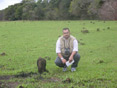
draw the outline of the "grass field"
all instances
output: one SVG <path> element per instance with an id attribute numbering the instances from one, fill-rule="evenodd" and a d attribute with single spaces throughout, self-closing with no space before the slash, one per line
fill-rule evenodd
<path id="1" fill-rule="evenodd" d="M 117 88 L 117 21 L 14 21 L 6 22 L 8 21 L 4 22 L 0 22 L 0 88 Z M 62 35 L 62 30 L 65 26 L 66 27 L 70 28 L 71 32 L 72 35 L 76 37 L 79 42 L 79 53 L 81 56 L 80 62 L 76 72 L 71 72 L 69 66 L 67 72 L 62 72 L 62 68 L 57 67 L 54 62 L 57 56 L 55 52 L 56 42 L 58 38 L 58 36 Z M 39 74 L 38 74 L 36 62 L 39 57 L 43 57 L 44 58 L 46 57 L 47 64 L 46 68 L 48 69 L 50 73 L 43 73 L 42 75 L 43 79 L 39 79 Z M 87 30 L 90 32 L 86 33 L 81 32 L 81 30 Z M 68 77 L 71 81 L 72 82 L 67 82 L 66 80 Z"/>

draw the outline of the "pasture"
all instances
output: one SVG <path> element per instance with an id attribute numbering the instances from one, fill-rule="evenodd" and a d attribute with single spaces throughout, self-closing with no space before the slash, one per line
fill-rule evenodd
<path id="1" fill-rule="evenodd" d="M 94 20 L 96 21 L 85 20 L 87 21 L 8 21 L 0 22 L 0 88 L 117 88 L 117 21 L 100 21 Z M 81 57 L 79 63 L 78 67 L 75 72 L 71 72 L 70 68 L 69 66 L 67 72 L 63 72 L 61 68 L 57 67 L 54 62 L 57 56 L 55 51 L 56 43 L 57 40 L 60 35 L 62 35 L 62 29 L 66 27 L 70 29 L 72 35 L 76 37 L 79 43 L 79 53 Z M 43 79 L 39 79 L 39 76 L 36 62 L 39 57 L 45 58 L 47 62 L 47 66 L 46 67 L 48 71 L 49 69 L 49 73 L 43 73 L 42 75 Z M 88 32 L 84 32 L 82 31 L 88 30 Z M 68 82 L 67 80 L 69 77 L 70 81 Z"/>

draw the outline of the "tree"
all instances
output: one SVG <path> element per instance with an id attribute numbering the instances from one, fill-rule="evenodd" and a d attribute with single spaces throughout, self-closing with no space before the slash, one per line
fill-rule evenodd
<path id="1" fill-rule="evenodd" d="M 36 6 L 34 10 L 35 10 L 35 15 L 37 20 L 43 20 L 45 17 L 45 10 L 47 3 L 46 1 L 42 2 L 43 1 L 39 0 L 38 1 L 36 4 Z"/>
<path id="2" fill-rule="evenodd" d="M 86 19 L 97 19 L 112 20 L 117 20 L 117 1 L 115 0 L 22 0 L 22 2 L 21 3 L 10 6 L 4 10 L 2 11 L 0 11 L 0 20 L 4 19 L 5 20 L 66 20 L 73 19 L 71 20 Z"/>
<path id="3" fill-rule="evenodd" d="M 22 18 L 23 20 L 34 20 L 35 18 L 34 17 L 35 15 L 34 15 L 34 9 L 36 5 L 35 3 L 35 0 L 24 0 L 25 2 L 22 2 L 23 3 L 23 8 L 22 8 Z M 27 1 L 27 2 L 26 1 Z"/>
<path id="4" fill-rule="evenodd" d="M 18 4 L 17 8 L 15 10 L 15 16 L 16 20 L 22 20 L 22 11 L 23 7 L 22 3 L 20 4 Z"/>
<path id="5" fill-rule="evenodd" d="M 59 15 L 61 19 L 69 19 L 70 17 L 69 9 L 70 7 L 71 0 L 61 0 L 59 4 Z"/>
<path id="6" fill-rule="evenodd" d="M 103 5 L 99 10 L 99 15 L 100 19 L 107 20 L 117 20 L 117 1 L 115 0 L 109 0 L 111 1 L 106 1 Z"/>
<path id="7" fill-rule="evenodd" d="M 4 20 L 4 10 L 2 11 L 0 11 L 0 20 Z"/>
<path id="8" fill-rule="evenodd" d="M 69 8 L 71 1 L 72 0 L 50 0 L 49 5 L 47 8 L 48 8 L 45 13 L 46 13 L 46 18 L 53 19 L 57 19 L 55 20 L 60 19 L 62 19 L 60 20 L 65 19 L 69 19 L 70 15 L 69 12 Z"/>
<path id="9" fill-rule="evenodd" d="M 22 3 L 25 4 L 35 3 L 37 1 L 35 0 L 22 0 Z"/>
<path id="10" fill-rule="evenodd" d="M 89 19 L 88 10 L 89 5 L 91 4 L 91 0 L 73 0 L 71 3 L 70 7 L 70 11 L 71 15 L 75 16 L 75 19 Z"/>
<path id="11" fill-rule="evenodd" d="M 87 12 L 88 10 L 88 14 L 91 20 L 92 19 L 98 19 L 99 18 L 98 15 L 98 9 L 102 6 L 104 2 L 101 0 L 92 0 L 89 6 Z"/>
<path id="12" fill-rule="evenodd" d="M 5 18 L 4 16 L 5 20 L 16 20 L 15 15 L 15 10 L 16 6 L 12 6 L 14 5 L 10 6 L 6 9 L 5 10 Z"/>

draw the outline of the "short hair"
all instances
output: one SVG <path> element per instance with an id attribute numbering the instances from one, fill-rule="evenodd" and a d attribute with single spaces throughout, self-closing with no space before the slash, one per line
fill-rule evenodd
<path id="1" fill-rule="evenodd" d="M 64 30 L 68 30 L 70 32 L 69 28 L 63 28 L 63 32 Z"/>

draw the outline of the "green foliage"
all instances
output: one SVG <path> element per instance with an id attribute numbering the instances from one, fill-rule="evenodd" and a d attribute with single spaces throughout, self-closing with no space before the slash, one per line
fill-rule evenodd
<path id="1" fill-rule="evenodd" d="M 5 19 L 8 20 L 15 20 L 15 10 L 14 6 L 10 6 L 10 7 L 6 9 L 5 14 Z"/>
<path id="2" fill-rule="evenodd" d="M 22 12 L 23 14 L 22 10 L 23 6 L 21 5 L 17 7 L 15 12 L 15 16 L 16 20 L 21 20 L 22 18 Z"/>
<path id="3" fill-rule="evenodd" d="M 22 3 L 27 4 L 31 3 L 35 3 L 35 0 L 22 0 Z"/>
<path id="4" fill-rule="evenodd" d="M 100 5 L 100 1 L 102 0 L 50 0 L 48 3 L 48 0 L 38 0 L 37 2 L 34 0 L 23 0 L 21 3 L 13 5 L 14 6 L 10 6 L 4 10 L 3 9 L 5 16 L 4 15 L 0 15 L 3 20 L 63 20 L 74 19 L 72 20 L 81 19 L 96 19 L 100 16 L 96 15 L 98 14 L 99 6 L 100 8 L 103 4 Z M 2 11 L 1 14 L 3 14 Z"/>
<path id="5" fill-rule="evenodd" d="M 5 80 L 0 81 L 4 83 L 8 82 L 8 84 L 13 83 L 17 83 L 18 87 L 22 86 L 25 88 L 72 88 L 70 87 L 79 88 L 106 88 L 104 87 L 111 88 L 116 88 L 117 86 L 116 82 L 117 78 L 116 70 L 117 56 L 116 51 L 117 53 L 117 46 L 116 48 L 117 42 L 117 29 L 116 25 L 117 21 L 72 21 L 68 20 L 70 21 L 22 21 L 4 22 L 0 22 L 0 54 L 4 52 L 7 55 L 3 56 L 0 55 L 0 77 L 3 75 L 16 75 L 22 72 L 26 73 L 35 72 L 33 73 L 38 73 L 36 63 L 38 57 L 44 57 L 48 56 L 51 58 L 50 60 L 46 59 L 47 63 L 47 69 L 48 69 L 50 73 L 46 73 L 42 74 L 43 80 L 39 79 L 39 74 L 35 75 L 33 74 L 29 76 L 25 77 L 13 78 Z M 63 28 L 66 27 L 70 28 L 71 32 L 71 34 L 77 38 L 79 42 L 79 52 L 81 56 L 81 57 L 78 68 L 77 67 L 76 72 L 71 72 L 69 66 L 67 72 L 62 72 L 62 68 L 57 67 L 54 62 L 57 56 L 55 52 L 56 41 L 57 41 L 59 35 L 62 35 L 62 28 Z M 67 78 L 71 78 L 71 83 L 64 83 L 63 81 L 67 79 Z M 83 33 L 80 31 L 86 29 L 90 32 L 88 33 Z M 97 32 L 97 28 L 101 30 Z M 81 44 L 84 43 L 84 45 Z"/>

